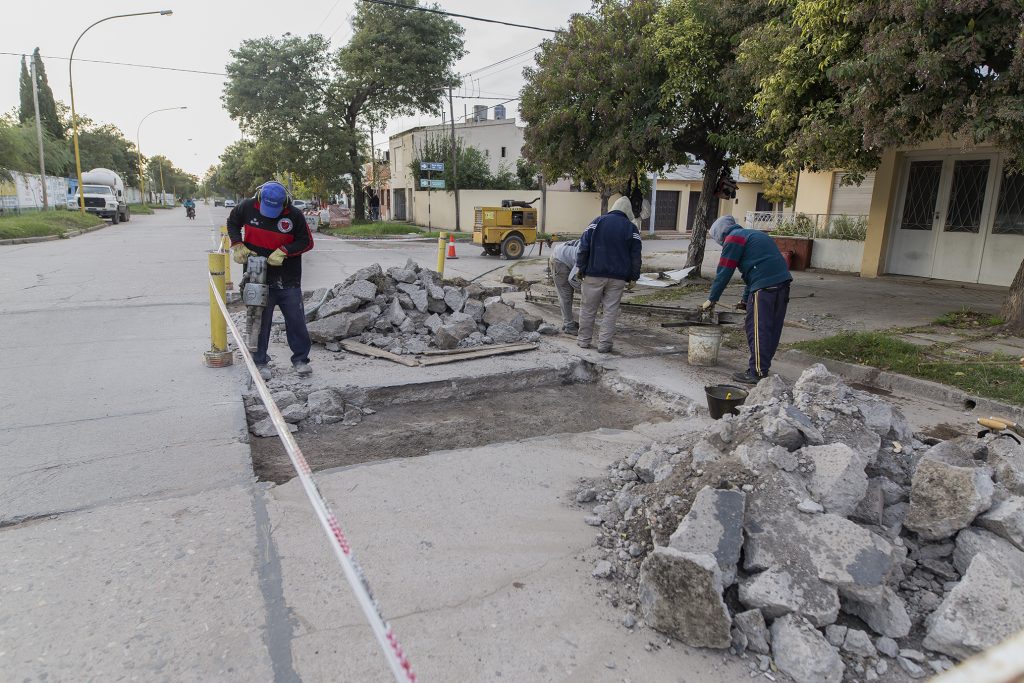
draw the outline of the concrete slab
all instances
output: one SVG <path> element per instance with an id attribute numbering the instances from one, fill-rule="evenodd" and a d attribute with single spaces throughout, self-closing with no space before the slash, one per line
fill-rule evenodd
<path id="1" fill-rule="evenodd" d="M 6 680 L 115 680 L 240 681 L 270 680 L 275 674 L 268 651 L 263 597 L 259 582 L 246 580 L 258 565 L 259 530 L 253 514 L 252 487 L 235 486 L 206 494 L 103 507 L 91 511 L 31 522 L 0 530 L 0 667 Z"/>
<path id="2" fill-rule="evenodd" d="M 321 490 L 336 510 L 389 619 L 422 680 L 453 681 L 677 681 L 684 671 L 687 680 L 736 681 L 749 675 L 744 662 L 675 644 L 650 654 L 643 649 L 648 640 L 664 645 L 664 637 L 646 629 L 631 633 L 620 625 L 621 615 L 602 598 L 603 584 L 589 574 L 599 555 L 593 544 L 593 530 L 582 522 L 586 511 L 571 505 L 571 489 L 579 477 L 601 477 L 607 464 L 652 436 L 642 427 L 630 432 L 598 432 L 533 439 L 318 473 Z M 389 681 L 382 659 L 372 646 L 370 634 L 314 525 L 298 484 L 294 481 L 268 491 L 275 542 L 282 559 L 284 596 L 297 624 L 292 645 L 297 673 L 305 680 Z"/>

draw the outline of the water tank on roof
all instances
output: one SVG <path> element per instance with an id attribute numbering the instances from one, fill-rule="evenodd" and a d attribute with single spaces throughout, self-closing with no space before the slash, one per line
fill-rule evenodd
<path id="1" fill-rule="evenodd" d="M 499 104 L 494 107 L 494 120 L 506 120 L 506 110 L 504 105 Z"/>
<path id="2" fill-rule="evenodd" d="M 474 105 L 474 110 L 473 121 L 476 122 L 487 121 L 487 107 L 484 105 Z"/>

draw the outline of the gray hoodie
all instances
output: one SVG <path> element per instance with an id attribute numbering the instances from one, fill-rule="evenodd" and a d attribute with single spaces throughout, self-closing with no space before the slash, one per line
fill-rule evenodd
<path id="1" fill-rule="evenodd" d="M 710 228 L 710 236 L 719 246 L 723 246 L 725 238 L 729 232 L 738 226 L 733 216 L 727 215 L 719 218 L 714 221 Z"/>

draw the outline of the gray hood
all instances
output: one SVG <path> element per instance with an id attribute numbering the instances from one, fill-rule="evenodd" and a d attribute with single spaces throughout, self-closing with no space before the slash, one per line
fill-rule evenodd
<path id="1" fill-rule="evenodd" d="M 613 203 L 611 210 L 614 211 L 619 211 L 625 214 L 630 221 L 634 220 L 634 216 L 631 203 L 628 197 L 622 196 Z"/>
<path id="2" fill-rule="evenodd" d="M 724 246 L 724 241 L 729 232 L 738 227 L 734 217 L 730 215 L 726 215 L 718 218 L 712 225 L 709 232 L 712 239 L 720 246 Z"/>

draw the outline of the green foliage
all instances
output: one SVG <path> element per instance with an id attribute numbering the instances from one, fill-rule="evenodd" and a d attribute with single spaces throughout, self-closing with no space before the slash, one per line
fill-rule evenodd
<path id="1" fill-rule="evenodd" d="M 76 211 L 58 210 L 54 211 L 40 211 L 0 217 L 0 239 L 7 239 L 57 235 L 61 235 L 67 231 L 94 227 L 102 222 L 101 218 L 88 214 L 82 214 Z"/>
<path id="2" fill-rule="evenodd" d="M 523 70 L 526 83 L 521 93 L 520 114 L 526 122 L 524 155 L 548 178 L 572 177 L 576 182 L 590 182 L 605 197 L 625 188 L 631 178 L 662 168 L 671 158 L 666 111 L 660 105 L 660 90 L 667 73 L 641 29 L 653 21 L 659 7 L 659 0 L 636 0 L 625 4 L 614 0 L 598 0 L 589 13 L 572 15 L 567 29 L 546 40 L 536 58 L 536 66 Z"/>
<path id="3" fill-rule="evenodd" d="M 139 203 L 132 203 L 128 205 L 132 214 L 145 215 L 151 215 L 155 213 L 154 209 L 147 204 Z"/>
<path id="4" fill-rule="evenodd" d="M 497 171 L 491 176 L 489 185 L 490 189 L 501 190 L 517 190 L 521 188 L 518 176 L 512 169 L 510 165 L 504 162 L 500 162 Z"/>
<path id="5" fill-rule="evenodd" d="M 55 100 L 47 79 L 45 68 L 37 47 L 34 51 L 32 58 L 36 66 L 38 98 L 40 119 L 44 132 L 53 138 L 59 140 L 65 138 L 66 129 L 60 119 Z M 19 117 L 21 123 L 35 123 L 35 112 L 30 71 L 23 55 L 21 63 L 21 72 L 19 80 L 19 94 L 20 98 Z"/>
<path id="6" fill-rule="evenodd" d="M 456 147 L 458 178 L 458 186 L 460 190 L 477 189 L 489 189 L 493 183 L 486 157 L 477 147 L 465 146 L 461 138 L 456 138 Z M 421 161 L 434 162 L 441 162 L 445 164 L 445 170 L 440 176 L 436 173 L 431 174 L 432 178 L 444 177 L 447 192 L 453 191 L 455 177 L 452 172 L 451 153 L 451 138 L 445 134 L 428 135 L 417 148 L 409 167 L 414 179 L 427 176 L 419 170 Z M 417 180 L 415 189 L 419 189 Z"/>
<path id="7" fill-rule="evenodd" d="M 20 123 L 34 122 L 35 118 L 34 111 L 34 106 L 30 73 L 26 61 L 26 57 L 22 55 L 20 64 L 19 87 L 19 102 L 18 119 Z"/>
<path id="8" fill-rule="evenodd" d="M 107 168 L 119 173 L 127 186 L 139 187 L 138 168 L 138 157 L 135 144 L 127 139 L 121 130 L 112 124 L 97 125 L 88 120 L 85 125 L 79 124 L 79 144 L 81 163 L 83 172 L 94 168 Z M 73 150 L 72 143 L 67 142 L 69 150 Z M 46 167 L 51 168 L 49 155 Z M 73 151 L 71 151 L 72 157 L 71 165 L 73 168 Z M 69 167 L 68 172 L 74 172 Z"/>
<path id="9" fill-rule="evenodd" d="M 154 191 L 159 192 L 162 186 L 164 193 L 173 193 L 175 197 L 194 196 L 198 188 L 199 182 L 195 176 L 176 167 L 165 157 L 161 155 L 155 155 L 147 160 L 146 170 L 147 176 L 147 191 Z"/>
<path id="10" fill-rule="evenodd" d="M 789 170 L 781 166 L 765 166 L 752 162 L 743 164 L 740 168 L 740 173 L 755 182 L 762 183 L 764 198 L 771 202 L 793 205 L 795 199 L 798 172 Z"/>
<path id="11" fill-rule="evenodd" d="M 771 234 L 775 236 L 784 236 L 812 238 L 816 235 L 817 229 L 815 220 L 804 214 L 798 214 L 791 219 L 783 220 L 779 225 Z"/>
<path id="12" fill-rule="evenodd" d="M 518 179 L 519 187 L 524 190 L 540 190 L 540 185 L 538 181 L 539 167 L 525 158 L 521 157 L 517 159 L 516 168 L 516 175 Z"/>
<path id="13" fill-rule="evenodd" d="M 973 329 L 985 327 L 993 327 L 1001 325 L 1005 322 L 1001 317 L 975 311 L 965 307 L 959 310 L 946 313 L 938 317 L 933 324 L 960 329 Z"/>
<path id="14" fill-rule="evenodd" d="M 965 358 L 948 357 L 935 347 L 920 347 L 883 332 L 848 332 L 830 338 L 795 343 L 795 347 L 815 355 L 851 363 L 861 364 L 942 383 L 956 387 L 974 394 L 1021 405 L 1024 400 L 1024 374 L 1018 366 L 1015 358 L 996 354 Z"/>
<path id="15" fill-rule="evenodd" d="M 17 171 L 29 174 L 38 174 L 39 168 L 37 137 L 34 122 L 18 125 L 9 119 L 0 118 L 0 179 L 10 180 L 9 171 Z M 44 154 L 47 166 L 47 173 L 58 174 L 65 172 L 69 166 L 73 166 L 73 156 L 63 141 L 53 139 L 44 131 Z"/>
<path id="16" fill-rule="evenodd" d="M 866 241 L 867 233 L 868 226 L 866 217 L 862 216 L 855 216 L 839 215 L 832 218 L 827 230 L 821 237 L 844 240 L 857 241 Z"/>

